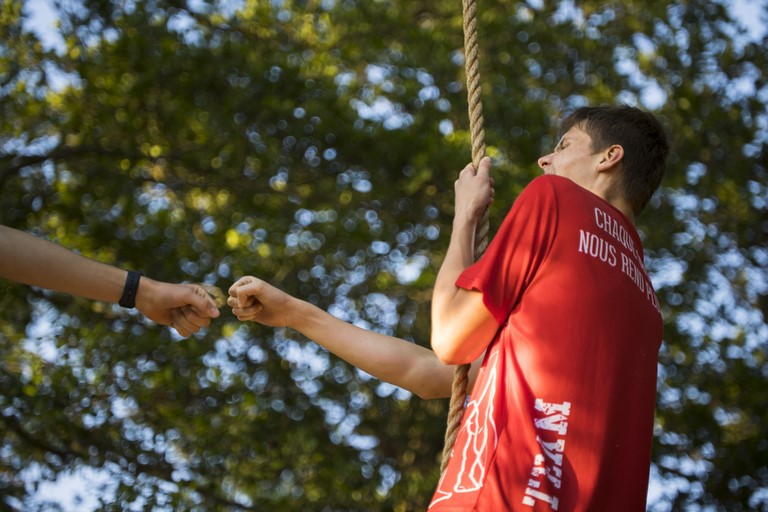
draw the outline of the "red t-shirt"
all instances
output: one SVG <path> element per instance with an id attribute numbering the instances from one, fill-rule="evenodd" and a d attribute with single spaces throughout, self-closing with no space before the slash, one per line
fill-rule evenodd
<path id="1" fill-rule="evenodd" d="M 638 512 L 645 511 L 654 415 L 658 352 L 663 335 L 663 323 L 655 293 L 644 269 L 642 247 L 636 230 L 622 213 L 607 202 L 566 178 L 549 175 L 536 178 L 520 195 L 482 258 L 459 277 L 457 287 L 482 291 L 485 305 L 501 327 L 488 348 L 467 406 L 451 458 L 428 511 L 554 511 L 563 512 L 604 511 Z"/>

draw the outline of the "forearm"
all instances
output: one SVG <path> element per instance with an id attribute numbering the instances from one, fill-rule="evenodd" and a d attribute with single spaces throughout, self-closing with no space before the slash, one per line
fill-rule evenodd
<path id="1" fill-rule="evenodd" d="M 117 303 L 121 296 L 126 277 L 126 271 L 84 257 L 51 242 L 5 226 L 0 227 L 0 277 L 24 284 L 41 287 L 94 300 Z"/>
<path id="2" fill-rule="evenodd" d="M 455 220 L 448 250 L 437 276 L 432 298 L 431 315 L 432 332 L 431 339 L 432 347 L 438 357 L 445 363 L 455 364 L 454 357 L 457 345 L 463 341 L 460 333 L 462 329 L 463 302 L 460 295 L 462 290 L 455 285 L 456 281 L 463 271 L 474 263 L 474 250 L 475 222 L 460 220 Z"/>
<path id="3" fill-rule="evenodd" d="M 379 379 L 407 390 L 423 398 L 438 398 L 450 396 L 454 368 L 442 364 L 431 350 L 408 341 L 359 328 L 299 299 L 292 299 L 296 302 L 289 309 L 293 312 L 288 326 L 296 330 L 344 360 Z"/>
<path id="4" fill-rule="evenodd" d="M 433 322 L 437 320 L 442 320 L 451 313 L 451 302 L 459 290 L 456 286 L 456 281 L 463 271 L 474 263 L 474 242 L 476 223 L 464 220 L 454 220 L 453 228 L 449 245 L 445 258 L 438 273 L 434 287 L 432 307 Z"/>
<path id="5" fill-rule="evenodd" d="M 493 194 L 493 181 L 490 177 L 491 160 L 485 156 L 481 161 L 477 169 L 470 163 L 460 173 L 455 183 L 456 196 L 454 217 L 449 245 L 445 258 L 438 273 L 433 294 L 432 319 L 433 328 L 441 325 L 453 318 L 456 308 L 455 300 L 460 291 L 454 284 L 462 272 L 474 263 L 475 236 L 478 223 L 492 202 Z"/>

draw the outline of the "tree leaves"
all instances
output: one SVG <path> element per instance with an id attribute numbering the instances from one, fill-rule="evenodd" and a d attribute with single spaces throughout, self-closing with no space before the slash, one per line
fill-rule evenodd
<path id="1" fill-rule="evenodd" d="M 205 4 L 157 0 L 131 3 L 96 1 L 56 4 L 64 46 L 46 50 L 23 26 L 20 3 L 3 5 L 0 62 L 0 215 L 2 223 L 50 238 L 85 255 L 164 280 L 203 282 L 226 290 L 239 275 L 254 274 L 357 323 L 427 344 L 429 291 L 449 238 L 454 176 L 469 159 L 460 7 L 451 2 L 214 2 Z M 661 5 L 633 2 L 527 3 L 496 0 L 478 6 L 486 142 L 495 162 L 496 198 L 491 225 L 498 225 L 512 199 L 536 172 L 535 159 L 553 146 L 558 118 L 574 106 L 625 101 L 655 108 L 668 130 L 674 151 L 664 185 L 640 220 L 648 263 L 667 321 L 660 368 L 654 473 L 676 492 L 649 505 L 656 511 L 708 505 L 736 511 L 764 507 L 768 463 L 765 426 L 766 276 L 765 41 L 745 42 L 722 5 L 698 0 Z M 0 422 L 4 433 L 0 469 L 4 506 L 31 509 L 36 506 L 19 475 L 41 466 L 47 479 L 77 468 L 92 467 L 110 474 L 111 491 L 102 494 L 104 510 L 121 510 L 131 505 L 190 510 L 411 510 L 425 507 L 436 485 L 446 410 L 444 401 L 423 401 L 375 381 L 294 334 L 241 324 L 226 311 L 206 332 L 184 341 L 119 308 L 0 282 Z"/>

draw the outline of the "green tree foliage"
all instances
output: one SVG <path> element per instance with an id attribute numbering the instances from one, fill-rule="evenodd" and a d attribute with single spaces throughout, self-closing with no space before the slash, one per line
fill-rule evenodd
<path id="1" fill-rule="evenodd" d="M 56 2 L 59 43 L 45 44 L 25 25 L 27 2 L 0 3 L 0 222 L 56 241 L 87 256 L 170 281 L 198 281 L 226 288 L 240 275 L 255 274 L 354 323 L 427 345 L 429 292 L 448 240 L 453 179 L 469 159 L 460 1 L 335 0 L 190 2 L 174 0 Z M 624 102 L 648 106 L 663 119 L 674 146 L 667 179 L 639 223 L 667 323 L 661 355 L 653 479 L 661 483 L 649 510 L 683 510 L 697 506 L 734 511 L 768 507 L 768 404 L 765 397 L 768 297 L 767 85 L 766 41 L 749 40 L 730 19 L 729 4 L 707 0 L 660 2 L 526 2 L 483 0 L 478 5 L 486 142 L 495 162 L 497 201 L 490 221 L 497 226 L 517 192 L 537 173 L 535 159 L 553 145 L 558 117 L 579 105 Z M 447 401 L 425 401 L 369 377 L 293 333 L 240 324 L 228 311 L 205 332 L 184 341 L 121 308 L 0 282 L 0 508 L 32 510 L 46 506 L 33 497 L 36 484 L 89 467 L 110 475 L 99 509 L 254 510 L 417 510 L 425 507 L 437 482 Z"/>

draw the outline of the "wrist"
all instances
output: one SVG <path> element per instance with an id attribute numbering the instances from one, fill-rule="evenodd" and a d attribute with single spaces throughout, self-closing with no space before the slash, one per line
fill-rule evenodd
<path id="1" fill-rule="evenodd" d="M 146 276 L 142 276 L 137 289 L 135 302 L 135 306 L 139 311 L 143 311 L 147 309 L 153 296 L 153 290 L 156 284 L 156 282 Z"/>
<path id="2" fill-rule="evenodd" d="M 454 217 L 452 226 L 454 232 L 460 232 L 464 230 L 468 230 L 474 232 L 476 228 L 479 218 L 475 216 L 471 215 L 467 213 L 461 213 L 457 212 Z"/>
<path id="3" fill-rule="evenodd" d="M 303 334 L 313 340 L 316 332 L 323 324 L 323 314 L 328 314 L 318 307 L 310 303 L 294 297 L 290 298 L 291 303 L 286 309 L 286 326 Z"/>

